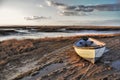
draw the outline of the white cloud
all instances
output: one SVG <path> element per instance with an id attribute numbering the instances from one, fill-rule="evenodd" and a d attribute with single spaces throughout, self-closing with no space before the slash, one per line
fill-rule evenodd
<path id="1" fill-rule="evenodd" d="M 38 20 L 47 19 L 51 19 L 51 17 L 39 16 L 33 16 L 29 17 L 24 17 L 25 20 Z"/>
<path id="2" fill-rule="evenodd" d="M 47 0 L 46 3 L 49 5 L 47 6 L 52 6 L 58 9 L 60 14 L 61 15 L 70 16 L 74 15 L 72 16 L 77 16 L 82 14 L 80 13 L 87 13 L 95 11 L 95 10 L 100 11 L 120 11 L 120 4 L 116 3 L 118 4 L 107 4 L 93 5 L 89 6 L 81 5 L 71 5 L 73 6 L 62 3 L 56 2 L 51 0 Z"/>
<path id="3" fill-rule="evenodd" d="M 47 6 L 52 6 L 52 1 L 48 0 L 44 1 L 49 5 Z"/>
<path id="4" fill-rule="evenodd" d="M 40 4 L 41 5 L 37 5 L 37 7 L 41 8 L 45 7 L 44 6 Z"/>

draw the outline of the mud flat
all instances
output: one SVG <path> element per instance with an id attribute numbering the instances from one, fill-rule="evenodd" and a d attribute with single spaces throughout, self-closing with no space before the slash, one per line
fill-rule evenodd
<path id="1" fill-rule="evenodd" d="M 72 46 L 74 42 L 80 38 L 81 37 L 54 38 L 47 38 L 34 40 L 30 39 L 22 40 L 8 40 L 0 42 L 0 79 L 3 80 L 81 80 L 107 80 L 120 80 L 120 69 L 118 68 L 120 64 L 119 60 L 120 58 L 120 37 L 118 34 L 117 36 L 113 37 L 115 36 L 108 37 L 110 36 L 104 37 L 106 36 L 98 37 L 94 37 L 97 38 L 99 40 L 104 41 L 107 45 L 105 46 L 109 49 L 108 50 L 96 64 L 92 64 L 85 60 L 79 57 L 75 52 Z M 89 65 L 91 65 L 90 69 L 87 71 Z M 93 37 L 95 36 L 90 36 Z"/>

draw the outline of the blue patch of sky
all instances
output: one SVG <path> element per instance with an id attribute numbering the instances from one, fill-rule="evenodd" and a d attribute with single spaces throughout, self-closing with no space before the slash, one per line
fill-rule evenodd
<path id="1" fill-rule="evenodd" d="M 77 5 L 91 5 L 104 4 L 112 4 L 117 3 L 117 0 L 56 0 L 54 1 L 61 2 L 62 2 L 66 4 Z"/>

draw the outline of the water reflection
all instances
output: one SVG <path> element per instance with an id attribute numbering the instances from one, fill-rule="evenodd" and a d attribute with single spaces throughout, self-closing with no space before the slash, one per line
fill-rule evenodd
<path id="1" fill-rule="evenodd" d="M 104 31 L 106 30 L 102 31 L 90 30 L 68 30 L 62 29 L 52 32 L 48 32 L 40 31 L 37 29 L 6 29 L 2 28 L 4 29 L 0 29 L 0 41 L 11 39 L 35 39 L 49 37 L 66 37 L 73 36 L 84 35 L 99 34 L 113 34 L 120 33 L 120 30 L 114 30 Z"/>

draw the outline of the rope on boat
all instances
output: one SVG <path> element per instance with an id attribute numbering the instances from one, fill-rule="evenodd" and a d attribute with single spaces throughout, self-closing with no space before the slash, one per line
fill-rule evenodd
<path id="1" fill-rule="evenodd" d="M 93 66 L 92 67 L 93 64 L 91 62 L 87 69 L 85 73 L 84 73 L 80 79 L 81 80 L 85 77 L 88 72 Z"/>

